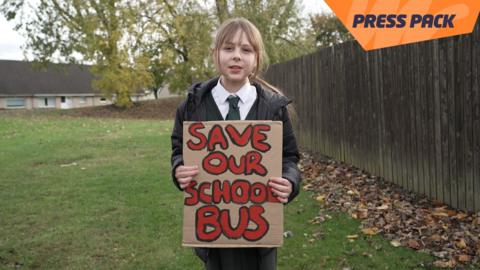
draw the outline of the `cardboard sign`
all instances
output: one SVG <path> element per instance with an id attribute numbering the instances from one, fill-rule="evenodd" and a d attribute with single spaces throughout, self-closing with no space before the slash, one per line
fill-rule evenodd
<path id="1" fill-rule="evenodd" d="M 184 140 L 183 151 L 184 164 L 190 166 L 199 165 L 199 173 L 185 190 L 183 229 L 183 245 L 201 247 L 277 247 L 283 244 L 283 205 L 272 193 L 267 183 L 270 177 L 282 177 L 282 122 L 274 121 L 209 121 L 207 122 L 184 122 L 183 131 Z"/>

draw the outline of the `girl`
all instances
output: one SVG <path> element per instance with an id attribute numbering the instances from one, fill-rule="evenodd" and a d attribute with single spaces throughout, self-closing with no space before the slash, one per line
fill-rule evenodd
<path id="1" fill-rule="evenodd" d="M 269 185 L 273 193 L 277 195 L 280 201 L 284 203 L 290 202 L 299 192 L 300 174 L 297 165 L 299 154 L 287 108 L 291 100 L 285 97 L 281 92 L 258 77 L 262 69 L 265 57 L 264 48 L 261 36 L 257 28 L 245 18 L 234 18 L 226 21 L 221 25 L 216 35 L 212 54 L 216 69 L 220 76 L 201 83 L 194 84 L 189 88 L 187 99 L 178 106 L 172 137 L 172 177 L 176 186 L 181 190 L 188 186 L 190 182 L 199 171 L 198 166 L 184 166 L 182 152 L 183 132 L 182 121 L 244 120 L 271 120 L 283 122 L 283 141 L 282 176 L 269 178 Z M 276 248 L 271 248 L 195 248 L 196 253 L 204 262 L 207 270 L 219 269 L 228 270 L 244 269 L 253 270 L 276 269 Z"/>

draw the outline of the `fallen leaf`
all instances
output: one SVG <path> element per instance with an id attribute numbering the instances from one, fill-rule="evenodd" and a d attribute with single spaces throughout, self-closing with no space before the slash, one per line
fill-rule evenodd
<path id="1" fill-rule="evenodd" d="M 357 239 L 358 237 L 358 235 L 356 234 L 352 235 L 347 235 L 347 239 Z"/>
<path id="2" fill-rule="evenodd" d="M 303 189 L 306 190 L 310 190 L 313 186 L 311 184 L 307 184 L 303 186 Z"/>
<path id="3" fill-rule="evenodd" d="M 436 257 L 442 258 L 446 258 L 448 256 L 448 252 L 446 251 L 441 251 L 437 252 L 433 252 L 432 255 L 434 255 Z"/>
<path id="4" fill-rule="evenodd" d="M 461 212 L 460 212 L 454 217 L 457 219 L 462 220 L 468 217 L 469 215 L 465 213 Z"/>
<path id="5" fill-rule="evenodd" d="M 357 219 L 364 219 L 368 217 L 368 209 L 359 209 L 355 211 L 351 214 L 352 218 Z"/>
<path id="6" fill-rule="evenodd" d="M 466 243 L 464 239 L 462 239 L 458 240 L 455 244 L 455 246 L 461 249 L 463 249 L 467 248 L 467 247 Z"/>
<path id="7" fill-rule="evenodd" d="M 329 165 L 324 169 L 328 172 L 329 172 L 335 169 L 335 167 L 331 165 Z"/>
<path id="8" fill-rule="evenodd" d="M 453 210 L 448 210 L 447 213 L 449 217 L 452 217 L 457 215 L 457 211 Z"/>
<path id="9" fill-rule="evenodd" d="M 433 235 L 429 237 L 431 241 L 437 241 L 437 242 L 442 240 L 442 237 L 440 235 L 436 234 L 434 235 Z"/>
<path id="10" fill-rule="evenodd" d="M 320 239 L 323 238 L 323 234 L 324 236 L 323 232 L 316 232 L 311 235 L 316 239 Z"/>
<path id="11" fill-rule="evenodd" d="M 362 233 L 366 235 L 374 235 L 378 234 L 379 231 L 378 228 L 374 227 L 370 228 L 366 228 L 362 229 Z"/>
<path id="12" fill-rule="evenodd" d="M 64 167 L 75 166 L 79 165 L 75 162 L 71 162 L 73 163 L 63 164 L 61 164 L 60 167 Z"/>
<path id="13" fill-rule="evenodd" d="M 456 262 L 456 261 L 452 259 L 448 261 L 444 261 L 438 260 L 433 263 L 433 264 L 435 267 L 444 268 L 451 268 L 455 267 L 457 263 Z"/>
<path id="14" fill-rule="evenodd" d="M 373 255 L 367 252 L 363 252 L 362 254 L 363 256 L 371 258 Z"/>
<path id="15" fill-rule="evenodd" d="M 297 166 L 298 168 L 302 173 L 304 170 L 304 166 L 300 163 L 299 162 Z"/>
<path id="16" fill-rule="evenodd" d="M 397 240 L 394 240 L 390 241 L 390 244 L 395 247 L 397 247 L 401 246 L 401 243 Z"/>
<path id="17" fill-rule="evenodd" d="M 317 201 L 323 203 L 325 200 L 325 195 L 318 195 L 316 198 Z"/>
<path id="18" fill-rule="evenodd" d="M 317 218 L 313 219 L 312 219 L 307 222 L 310 224 L 320 224 L 321 221 Z"/>
<path id="19" fill-rule="evenodd" d="M 442 217 L 448 217 L 448 213 L 444 212 L 433 212 L 432 214 L 433 216 Z"/>
<path id="20" fill-rule="evenodd" d="M 379 210 L 386 210 L 390 207 L 386 204 L 383 204 L 375 209 Z"/>
<path id="21" fill-rule="evenodd" d="M 407 246 L 413 249 L 417 250 L 421 247 L 418 241 L 417 241 L 413 239 L 409 239 L 407 243 Z"/>
<path id="22" fill-rule="evenodd" d="M 465 254 L 462 254 L 458 256 L 458 260 L 461 262 L 466 263 L 464 262 L 469 262 L 471 261 L 471 257 L 470 256 Z"/>

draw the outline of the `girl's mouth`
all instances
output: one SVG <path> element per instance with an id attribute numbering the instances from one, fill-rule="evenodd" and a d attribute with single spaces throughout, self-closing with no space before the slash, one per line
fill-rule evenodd
<path id="1" fill-rule="evenodd" d="M 230 66 L 229 68 L 232 70 L 237 71 L 243 69 L 239 66 Z"/>

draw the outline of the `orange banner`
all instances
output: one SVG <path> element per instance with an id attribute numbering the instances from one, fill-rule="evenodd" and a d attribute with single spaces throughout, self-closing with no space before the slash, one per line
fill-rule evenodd
<path id="1" fill-rule="evenodd" d="M 480 0 L 341 0 L 324 0 L 365 50 L 369 50 L 440 38 L 472 32 L 480 10 Z"/>

